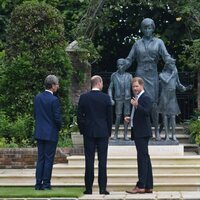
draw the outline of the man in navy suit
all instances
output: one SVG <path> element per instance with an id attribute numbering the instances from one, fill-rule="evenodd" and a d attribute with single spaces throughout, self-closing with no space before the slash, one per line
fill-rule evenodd
<path id="1" fill-rule="evenodd" d="M 98 165 L 98 175 L 99 193 L 108 195 L 110 193 L 106 190 L 107 184 L 107 154 L 109 137 L 111 136 L 112 122 L 112 107 L 111 103 L 110 98 L 107 94 L 102 93 L 101 91 L 103 87 L 103 82 L 101 76 L 93 76 L 91 79 L 91 84 L 92 90 L 89 92 L 81 95 L 79 100 L 78 107 L 78 117 L 77 115 L 79 129 L 81 134 L 83 135 L 84 141 L 85 165 L 85 190 L 84 194 L 92 194 L 92 189 L 94 178 L 94 169 L 95 151 L 97 148 L 98 160 L 99 164 Z"/>
<path id="2" fill-rule="evenodd" d="M 153 191 L 153 179 L 151 162 L 150 157 L 148 151 L 148 144 L 149 140 L 152 136 L 151 125 L 150 116 L 152 108 L 153 103 L 151 99 L 144 90 L 144 80 L 139 77 L 135 77 L 132 81 L 132 88 L 135 95 L 135 96 L 131 101 L 134 111 L 133 119 L 131 119 L 133 125 L 132 130 L 133 130 L 131 139 L 132 138 L 134 138 L 137 152 L 138 174 L 138 181 L 136 185 L 133 189 L 127 191 L 125 192 L 133 194 L 140 193 L 152 193 Z M 125 121 L 129 122 L 130 118 L 131 117 L 125 117 Z M 133 136 L 134 133 L 134 137 Z"/>
<path id="3" fill-rule="evenodd" d="M 58 140 L 58 136 L 61 125 L 61 114 L 60 103 L 57 97 L 52 94 L 58 90 L 59 86 L 58 78 L 54 75 L 48 75 L 45 80 L 44 84 L 46 89 L 44 92 L 37 95 L 34 100 L 34 109 L 35 127 L 34 136 L 37 141 L 38 152 L 38 156 L 36 170 L 36 179 L 35 190 L 47 190 L 51 189 L 51 178 L 54 158 L 56 150 Z"/>

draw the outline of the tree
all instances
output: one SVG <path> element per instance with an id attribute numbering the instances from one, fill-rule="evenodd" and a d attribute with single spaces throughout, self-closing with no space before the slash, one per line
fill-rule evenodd
<path id="1" fill-rule="evenodd" d="M 61 79 L 61 90 L 59 94 L 61 96 L 63 104 L 63 115 L 66 120 L 69 110 L 69 105 L 68 98 L 71 73 L 71 64 L 65 51 L 66 43 L 64 36 L 64 26 L 63 19 L 59 11 L 53 7 L 45 3 L 33 2 L 26 2 L 15 8 L 11 15 L 10 23 L 7 30 L 7 40 L 5 54 L 5 59 L 1 70 L 3 75 L 2 76 L 0 87 L 0 100 L 1 110 L 5 111 L 13 120 L 19 115 L 22 115 L 26 113 L 32 114 L 33 101 L 34 97 L 38 92 L 43 90 L 43 82 L 45 77 L 49 74 L 55 74 Z"/>

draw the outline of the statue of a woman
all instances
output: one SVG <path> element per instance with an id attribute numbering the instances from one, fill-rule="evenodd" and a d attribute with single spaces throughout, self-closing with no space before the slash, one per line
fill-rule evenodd
<path id="1" fill-rule="evenodd" d="M 155 25 L 153 20 L 149 18 L 145 18 L 141 23 L 141 29 L 143 33 L 143 37 L 135 42 L 127 58 L 126 59 L 127 65 L 129 68 L 134 60 L 137 62 L 136 76 L 140 77 L 144 80 L 145 84 L 145 90 L 152 99 L 153 103 L 152 118 L 155 129 L 155 134 L 156 140 L 160 140 L 161 139 L 158 131 L 158 114 L 157 110 L 158 98 L 159 85 L 157 68 L 157 64 L 161 56 L 165 63 L 167 59 L 171 57 L 166 48 L 163 41 L 160 39 L 153 36 L 153 33 L 155 29 Z"/>

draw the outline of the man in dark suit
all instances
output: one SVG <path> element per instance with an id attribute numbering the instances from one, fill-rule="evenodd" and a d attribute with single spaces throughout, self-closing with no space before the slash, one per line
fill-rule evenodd
<path id="1" fill-rule="evenodd" d="M 34 103 L 34 109 L 35 127 L 34 136 L 37 141 L 38 152 L 38 156 L 36 170 L 36 179 L 35 190 L 47 190 L 51 189 L 51 178 L 54 158 L 58 139 L 58 134 L 61 127 L 61 114 L 60 103 L 57 97 L 52 94 L 57 91 L 59 87 L 58 78 L 54 75 L 48 75 L 45 80 L 44 84 L 46 89 L 43 93 L 38 94 L 35 98 Z"/>
<path id="2" fill-rule="evenodd" d="M 135 96 L 131 101 L 134 111 L 132 122 L 133 126 L 132 131 L 132 137 L 130 138 L 134 138 L 134 139 L 137 151 L 138 174 L 138 181 L 136 185 L 133 189 L 127 191 L 125 192 L 133 194 L 140 193 L 152 193 L 153 191 L 153 179 L 151 162 L 150 157 L 148 151 L 148 143 L 151 136 L 152 138 L 151 124 L 150 117 L 152 106 L 153 104 L 151 99 L 146 93 L 144 90 L 144 80 L 139 77 L 135 77 L 132 81 L 132 88 L 135 95 Z M 125 117 L 125 121 L 129 122 L 130 118 L 131 117 Z M 134 133 L 134 137 L 133 136 Z"/>
<path id="3" fill-rule="evenodd" d="M 91 84 L 92 90 L 89 92 L 81 95 L 79 100 L 78 107 L 78 117 L 77 115 L 79 129 L 81 134 L 83 135 L 84 141 L 85 165 L 85 190 L 84 194 L 92 194 L 92 189 L 94 178 L 94 169 L 95 151 L 97 148 L 98 162 L 99 160 L 98 169 L 98 174 L 99 194 L 110 194 L 106 189 L 107 185 L 107 154 L 109 137 L 111 136 L 112 122 L 112 107 L 111 103 L 110 98 L 107 94 L 102 93 L 101 91 L 103 87 L 103 82 L 101 76 L 93 76 L 91 79 Z"/>

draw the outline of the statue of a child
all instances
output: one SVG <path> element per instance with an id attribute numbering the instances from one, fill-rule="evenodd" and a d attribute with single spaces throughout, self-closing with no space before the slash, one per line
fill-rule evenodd
<path id="1" fill-rule="evenodd" d="M 175 62 L 175 59 L 171 58 L 169 58 L 166 62 L 163 70 L 159 75 L 161 86 L 161 91 L 159 103 L 158 108 L 158 112 L 162 114 L 163 118 L 163 122 L 165 130 L 165 140 L 169 140 L 169 136 L 170 130 L 171 127 L 172 139 L 172 140 L 177 141 L 175 134 L 176 122 L 176 115 L 180 114 L 180 110 L 178 104 L 176 96 L 176 89 L 177 89 L 183 92 L 187 90 L 192 89 L 192 86 L 190 85 L 187 87 L 183 86 L 180 82 Z"/>
<path id="2" fill-rule="evenodd" d="M 121 58 L 117 60 L 117 66 L 118 70 L 111 75 L 111 79 L 110 84 L 108 89 L 108 93 L 111 99 L 112 103 L 112 105 L 115 105 L 115 112 L 116 116 L 115 125 L 115 132 L 113 140 L 114 139 L 118 139 L 118 133 L 120 122 L 122 118 L 122 114 L 125 116 L 130 116 L 130 109 L 131 103 L 130 105 L 131 97 L 131 87 L 132 75 L 124 71 L 127 69 L 125 59 Z M 124 140 L 129 140 L 128 135 L 127 137 L 128 127 L 128 123 L 124 122 Z"/>

